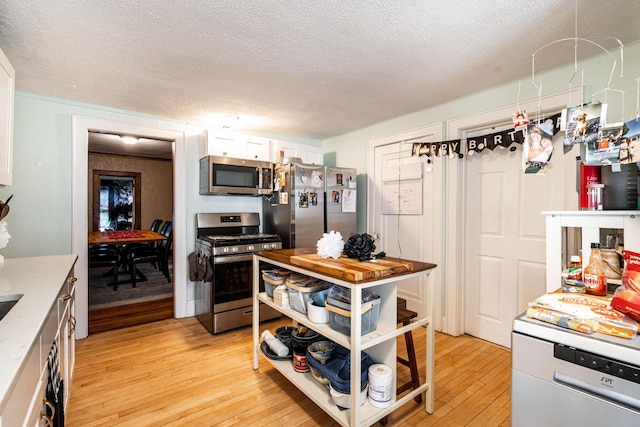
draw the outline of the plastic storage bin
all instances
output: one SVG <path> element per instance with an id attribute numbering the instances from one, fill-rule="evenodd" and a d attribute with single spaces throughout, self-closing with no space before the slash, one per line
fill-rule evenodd
<path id="1" fill-rule="evenodd" d="M 326 307 L 329 312 L 329 322 L 331 328 L 344 334 L 350 336 L 351 334 L 351 289 L 335 285 L 330 288 L 326 303 Z M 365 289 L 362 293 L 361 315 L 362 319 L 362 326 L 361 335 L 366 334 L 376 329 L 379 315 L 380 303 L 381 301 L 378 295 Z"/>
<path id="2" fill-rule="evenodd" d="M 307 349 L 306 354 L 307 364 L 317 370 L 323 376 L 328 379 L 332 388 L 342 393 L 350 394 L 350 374 L 351 362 L 350 360 L 351 352 L 337 343 L 330 359 L 328 359 L 324 365 L 313 357 Z M 368 370 L 374 363 L 370 356 L 366 352 L 361 352 L 361 383 L 363 386 L 368 383 Z"/>
<path id="3" fill-rule="evenodd" d="M 290 274 L 290 271 L 280 270 L 262 270 L 262 276 L 264 281 L 266 296 L 273 298 L 273 291 L 277 286 L 285 284 L 287 278 Z"/>
<path id="4" fill-rule="evenodd" d="M 328 288 L 330 284 L 320 280 L 301 275 L 292 275 L 287 279 L 286 284 L 288 290 L 290 307 L 299 312 L 307 315 L 307 303 L 310 301 L 313 294 Z"/>

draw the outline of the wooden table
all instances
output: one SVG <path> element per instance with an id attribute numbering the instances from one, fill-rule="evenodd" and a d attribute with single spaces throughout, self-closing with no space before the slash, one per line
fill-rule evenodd
<path id="1" fill-rule="evenodd" d="M 88 232 L 88 242 L 89 246 L 94 246 L 106 244 L 122 245 L 123 244 L 137 243 L 156 242 L 166 240 L 166 237 L 156 232 L 149 230 L 120 230 L 118 231 L 92 232 Z"/>
<path id="2" fill-rule="evenodd" d="M 131 244 L 158 242 L 168 239 L 163 235 L 150 230 L 118 230 L 116 231 L 94 232 L 88 232 L 88 246 L 111 245 L 116 245 L 119 249 L 121 256 L 121 260 L 120 265 L 127 265 L 126 256 L 122 249 L 122 245 Z M 136 273 L 140 279 L 136 281 L 143 282 L 149 279 L 140 271 L 136 268 Z M 122 281 L 118 280 L 118 283 L 128 283 L 132 280 L 126 280 Z M 104 275 L 113 275 L 113 269 Z"/>

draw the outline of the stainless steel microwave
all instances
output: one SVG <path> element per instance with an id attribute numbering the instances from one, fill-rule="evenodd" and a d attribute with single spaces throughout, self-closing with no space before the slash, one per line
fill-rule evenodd
<path id="1" fill-rule="evenodd" d="M 208 156 L 200 159 L 200 195 L 219 195 L 223 194 L 238 195 L 255 195 L 272 194 L 274 164 L 269 162 L 254 160 L 234 158 L 222 156 Z"/>

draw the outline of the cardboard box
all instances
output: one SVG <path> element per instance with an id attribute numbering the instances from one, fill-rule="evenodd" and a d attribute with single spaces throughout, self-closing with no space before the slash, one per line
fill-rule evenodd
<path id="1" fill-rule="evenodd" d="M 274 289 L 273 294 L 274 301 L 275 305 L 280 306 L 278 307 L 286 308 L 290 307 L 289 301 L 289 297 L 287 288 L 281 285 Z"/>

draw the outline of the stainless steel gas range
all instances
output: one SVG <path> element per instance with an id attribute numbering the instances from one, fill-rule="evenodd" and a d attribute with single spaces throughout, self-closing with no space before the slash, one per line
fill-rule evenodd
<path id="1" fill-rule="evenodd" d="M 198 213 L 196 217 L 196 252 L 207 259 L 213 272 L 211 281 L 195 282 L 195 302 L 196 316 L 209 332 L 213 334 L 252 324 L 252 284 L 253 252 L 282 249 L 282 240 L 278 234 L 259 233 L 260 218 L 258 213 Z M 280 314 L 266 305 L 260 305 L 260 319 L 265 320 L 278 317 Z"/>

